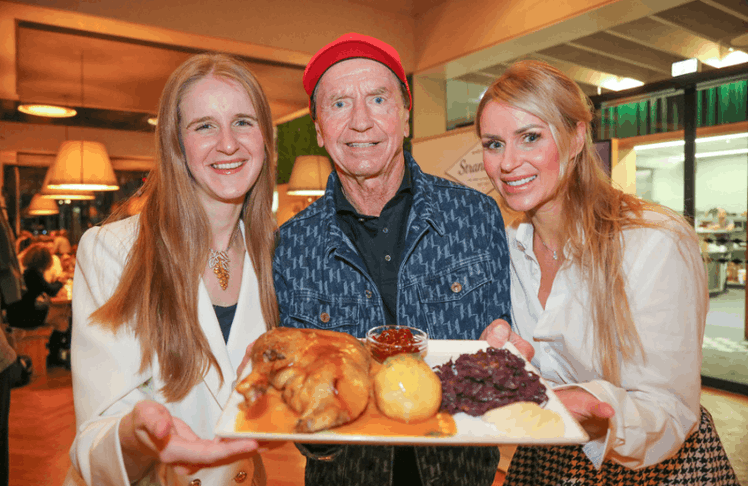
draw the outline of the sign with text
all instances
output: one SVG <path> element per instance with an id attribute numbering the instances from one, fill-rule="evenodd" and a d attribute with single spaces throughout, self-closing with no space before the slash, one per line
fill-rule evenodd
<path id="1" fill-rule="evenodd" d="M 456 181 L 486 194 L 489 194 L 494 188 L 483 166 L 481 141 L 474 145 L 446 171 L 447 175 Z"/>

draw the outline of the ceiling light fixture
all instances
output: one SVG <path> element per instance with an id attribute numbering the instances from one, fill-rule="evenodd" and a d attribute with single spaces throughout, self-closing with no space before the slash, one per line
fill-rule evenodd
<path id="1" fill-rule="evenodd" d="M 714 57 L 702 60 L 703 63 L 719 69 L 720 68 L 741 64 L 748 62 L 748 54 L 739 50 L 733 50 L 728 52 L 728 54 L 720 58 L 718 57 Z"/>
<path id="2" fill-rule="evenodd" d="M 45 188 L 58 191 L 62 190 L 89 191 L 107 191 L 118 190 L 119 186 L 106 149 L 103 143 L 83 140 L 73 141 L 66 140 L 61 145 L 54 162 L 47 173 L 48 182 Z M 81 107 L 85 106 L 84 100 L 83 51 L 81 51 Z"/>
<path id="3" fill-rule="evenodd" d="M 75 116 L 77 113 L 75 109 L 60 106 L 40 104 L 23 104 L 18 106 L 18 111 L 26 114 L 43 117 L 56 118 L 67 118 Z"/>
<path id="4" fill-rule="evenodd" d="M 102 143 L 89 141 L 65 141 L 61 145 L 54 163 L 50 168 L 47 175 L 49 179 L 46 187 L 52 190 L 105 191 L 117 190 L 119 187 L 109 158 L 105 147 Z"/>
<path id="5" fill-rule="evenodd" d="M 95 194 L 91 191 L 74 191 L 70 190 L 66 191 L 56 191 L 51 189 L 49 190 L 43 190 L 39 193 L 42 198 L 46 199 L 63 200 L 67 201 L 76 200 L 95 200 Z"/>
<path id="6" fill-rule="evenodd" d="M 51 189 L 48 187 L 51 170 L 48 170 L 42 185 L 42 189 L 39 194 L 45 199 L 66 200 L 66 201 L 73 200 L 91 200 L 95 199 L 95 194 L 91 191 L 63 190 L 55 189 Z"/>
<path id="7" fill-rule="evenodd" d="M 59 214 L 58 204 L 54 200 L 42 198 L 38 193 L 33 196 L 31 201 L 26 210 L 26 214 L 29 216 L 42 216 Z"/>
<path id="8" fill-rule="evenodd" d="M 671 73 L 672 77 L 675 77 L 692 73 L 701 72 L 702 68 L 702 63 L 697 57 L 688 59 L 672 63 L 671 68 Z"/>
<path id="9" fill-rule="evenodd" d="M 607 79 L 606 79 L 600 83 L 600 87 L 613 91 L 619 91 L 642 86 L 645 84 L 638 80 L 631 78 L 618 78 L 612 77 Z"/>

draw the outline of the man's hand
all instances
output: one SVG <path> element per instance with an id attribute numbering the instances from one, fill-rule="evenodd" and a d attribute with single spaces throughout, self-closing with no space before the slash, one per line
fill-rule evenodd
<path id="1" fill-rule="evenodd" d="M 517 334 L 512 331 L 508 322 L 502 319 L 497 319 L 492 322 L 483 332 L 480 337 L 481 340 L 486 340 L 491 347 L 501 348 L 507 341 L 514 345 L 520 353 L 529 361 L 534 357 L 534 349 L 532 345 Z"/>
<path id="2" fill-rule="evenodd" d="M 178 474 L 192 474 L 205 467 L 233 462 L 257 450 L 258 446 L 257 441 L 246 439 L 226 439 L 216 438 L 211 440 L 199 438 L 186 423 L 170 414 L 167 408 L 155 401 L 145 400 L 137 403 L 131 412 L 122 419 L 119 428 L 120 441 L 127 470 L 130 480 L 138 480 L 147 469 L 148 465 L 156 461 L 174 466 Z"/>
<path id="3" fill-rule="evenodd" d="M 610 404 L 600 401 L 584 389 L 574 387 L 554 391 L 559 399 L 590 436 L 590 440 L 594 440 L 606 434 L 608 428 L 609 420 L 615 413 L 614 409 Z"/>

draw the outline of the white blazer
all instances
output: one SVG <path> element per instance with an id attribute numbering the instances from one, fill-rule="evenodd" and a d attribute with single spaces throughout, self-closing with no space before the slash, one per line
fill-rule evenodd
<path id="1" fill-rule="evenodd" d="M 241 289 L 228 343 L 224 341 L 207 289 L 201 279 L 199 287 L 198 315 L 201 327 L 217 360 L 224 378 L 223 383 L 213 366 L 203 380 L 180 402 L 167 403 L 159 391 L 163 386 L 157 360 L 144 372 L 140 373 L 141 351 L 138 341 L 131 330 L 122 329 L 116 334 L 90 322 L 89 316 L 112 295 L 121 277 L 126 259 L 137 235 L 138 216 L 88 230 L 79 242 L 73 292 L 73 324 L 71 358 L 74 401 L 77 425 L 77 433 L 70 451 L 73 470 L 71 474 L 91 486 L 130 485 L 125 469 L 118 434 L 119 421 L 139 400 L 152 399 L 165 405 L 172 415 L 185 421 L 199 437 L 214 438 L 214 427 L 229 396 L 247 346 L 264 332 L 266 327 L 261 311 L 257 280 L 249 255 L 245 253 Z M 246 459 L 226 466 L 203 469 L 191 477 L 177 475 L 170 466 L 160 465 L 138 484 L 189 485 L 235 485 L 240 482 L 256 485 L 265 484 L 265 473 L 260 456 L 255 454 Z"/>

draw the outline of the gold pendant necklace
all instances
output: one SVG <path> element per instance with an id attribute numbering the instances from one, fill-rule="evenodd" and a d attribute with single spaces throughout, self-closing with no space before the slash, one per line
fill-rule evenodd
<path id="1" fill-rule="evenodd" d="M 232 234 L 225 250 L 221 251 L 217 251 L 211 248 L 210 249 L 210 254 L 208 262 L 209 267 L 212 269 L 218 280 L 220 286 L 224 291 L 227 288 L 230 275 L 230 259 L 228 253 L 230 247 L 234 239 L 236 232 L 236 228 L 232 233 Z"/>
<path id="2" fill-rule="evenodd" d="M 211 248 L 208 264 L 212 269 L 218 280 L 222 290 L 226 290 L 230 274 L 229 269 L 230 260 L 226 250 L 218 252 Z"/>

